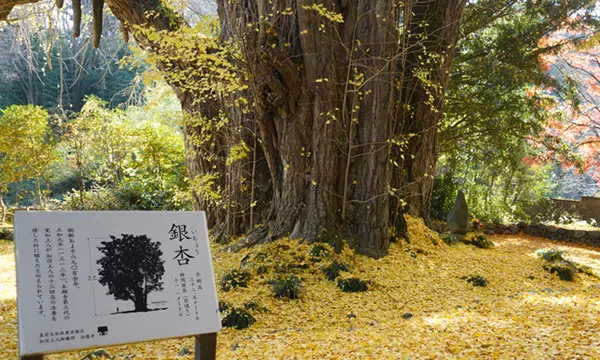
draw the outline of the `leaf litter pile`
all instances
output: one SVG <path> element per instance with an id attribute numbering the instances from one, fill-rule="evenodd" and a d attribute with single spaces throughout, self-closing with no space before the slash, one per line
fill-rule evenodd
<path id="1" fill-rule="evenodd" d="M 235 253 L 221 252 L 222 246 L 212 247 L 223 329 L 218 336 L 218 359 L 284 358 L 297 359 L 334 359 L 465 358 L 598 359 L 600 354 L 600 251 L 591 247 L 568 245 L 523 235 L 489 237 L 495 246 L 487 250 L 465 244 L 447 245 L 418 219 L 408 218 L 410 240 L 392 244 L 388 256 L 377 260 L 354 254 L 346 245 L 306 244 L 296 240 L 284 240 Z M 3 240 L 0 244 L 0 359 L 16 359 L 18 355 L 13 244 Z M 189 338 L 111 347 L 99 352 L 93 350 L 47 356 L 48 359 L 94 359 L 107 354 L 116 359 L 192 359 L 193 340 Z M 582 267 L 572 282 L 562 280 L 546 266 L 546 261 L 538 256 L 540 249 L 558 250 L 570 261 Z"/>

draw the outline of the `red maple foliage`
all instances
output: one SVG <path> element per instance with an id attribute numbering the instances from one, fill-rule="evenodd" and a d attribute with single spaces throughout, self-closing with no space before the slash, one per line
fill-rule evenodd
<path id="1" fill-rule="evenodd" d="M 548 160 L 559 160 L 563 165 L 565 169 L 571 169 L 575 167 L 578 171 L 592 174 L 600 181 L 600 36 L 590 31 L 580 30 L 565 30 L 560 33 L 551 35 L 541 40 L 541 45 L 546 46 L 560 45 L 560 51 L 540 56 L 540 67 L 561 83 L 561 89 L 547 88 L 543 90 L 555 99 L 547 109 L 551 115 L 547 123 L 542 142 L 547 148 Z"/>

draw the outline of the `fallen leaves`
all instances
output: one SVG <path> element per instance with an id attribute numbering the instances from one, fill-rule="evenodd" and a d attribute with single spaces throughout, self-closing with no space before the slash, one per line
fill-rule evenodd
<path id="1" fill-rule="evenodd" d="M 462 244 L 447 246 L 416 219 L 409 219 L 411 242 L 392 244 L 388 257 L 376 260 L 356 255 L 347 248 L 341 253 L 313 261 L 310 254 L 313 245 L 291 240 L 283 240 L 235 254 L 218 252 L 218 245 L 213 249 L 216 280 L 239 265 L 248 254 L 250 261 L 245 266 L 252 274 L 247 287 L 219 293 L 219 298 L 237 307 L 252 301 L 269 310 L 253 312 L 257 322 L 244 331 L 227 328 L 218 333 L 218 359 L 335 359 L 470 358 L 474 359 L 519 358 L 589 359 L 600 358 L 600 336 L 599 329 L 600 294 L 599 279 L 583 273 L 574 284 L 565 282 L 543 270 L 543 261 L 532 255 L 536 249 L 559 246 L 582 263 L 597 266 L 600 253 L 591 248 L 562 245 L 526 236 L 498 236 L 490 238 L 497 246 L 489 251 Z M 12 242 L 0 242 L 0 358 L 17 358 L 17 336 Z M 193 339 L 181 339 L 106 348 L 117 360 L 133 354 L 142 359 L 193 358 L 189 355 L 178 357 L 181 348 L 193 349 Z M 356 277 L 368 282 L 368 292 L 344 293 L 319 269 L 335 259 L 348 264 L 350 269 L 341 275 Z M 297 275 L 302 281 L 300 299 L 275 299 L 267 282 L 280 273 Z M 488 280 L 488 287 L 475 287 L 460 278 L 480 274 Z M 49 355 L 47 359 L 80 359 L 88 352 Z M 260 252 L 259 261 L 251 261 Z"/>

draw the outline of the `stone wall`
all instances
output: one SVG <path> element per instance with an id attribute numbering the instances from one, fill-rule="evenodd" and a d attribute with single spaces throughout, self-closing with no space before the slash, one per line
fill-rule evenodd
<path id="1" fill-rule="evenodd" d="M 523 228 L 523 232 L 529 235 L 547 238 L 549 239 L 589 245 L 596 246 L 600 246 L 600 230 L 577 230 L 562 228 L 556 226 L 539 224 L 532 224 Z"/>
<path id="2" fill-rule="evenodd" d="M 580 214 L 584 219 L 589 220 L 594 219 L 598 223 L 600 223 L 600 198 L 596 197 L 582 197 L 580 201 L 576 202 L 574 205 L 576 212 Z M 554 200 L 555 203 L 560 206 L 563 206 L 561 200 Z M 573 207 L 573 204 L 569 204 L 569 205 Z"/>
<path id="3" fill-rule="evenodd" d="M 557 218 L 563 212 L 574 213 L 578 214 L 587 221 L 594 220 L 598 223 L 600 223 L 600 197 L 582 197 L 581 200 L 551 199 L 550 200 L 550 209 L 535 209 L 538 213 L 555 214 Z"/>
<path id="4" fill-rule="evenodd" d="M 488 235 L 515 235 L 522 231 L 524 234 L 560 241 L 596 246 L 600 247 L 600 229 L 596 230 L 576 230 L 563 228 L 551 225 L 537 224 L 529 224 L 522 222 L 521 223 L 508 225 L 493 223 L 473 224 L 472 229 L 476 229 Z M 449 229 L 445 223 L 436 223 L 433 227 L 438 233 L 447 232 Z"/>

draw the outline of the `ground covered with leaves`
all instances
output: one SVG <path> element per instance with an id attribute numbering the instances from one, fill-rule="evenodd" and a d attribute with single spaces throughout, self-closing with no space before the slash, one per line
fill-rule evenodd
<path id="1" fill-rule="evenodd" d="M 511 358 L 600 359 L 600 278 L 600 249 L 563 244 L 523 235 L 489 237 L 495 246 L 486 249 L 462 243 L 448 246 L 416 219 L 409 219 L 410 240 L 392 244 L 388 257 L 376 260 L 354 254 L 346 247 L 300 243 L 294 240 L 284 240 L 234 254 L 222 252 L 219 246 L 212 248 L 223 322 L 228 326 L 218 334 L 218 359 L 276 358 L 305 359 L 351 358 L 382 359 L 417 358 Z M 4 240 L 0 245 L 0 358 L 17 359 L 17 333 L 13 244 Z M 193 339 L 181 339 L 107 348 L 106 352 L 116 359 L 148 359 L 192 358 Z M 540 248 L 562 250 L 566 258 L 586 270 L 577 273 L 575 282 L 564 281 L 548 271 L 547 261 L 538 256 Z M 49 356 L 48 359 L 80 359 L 91 352 L 90 351 Z"/>

